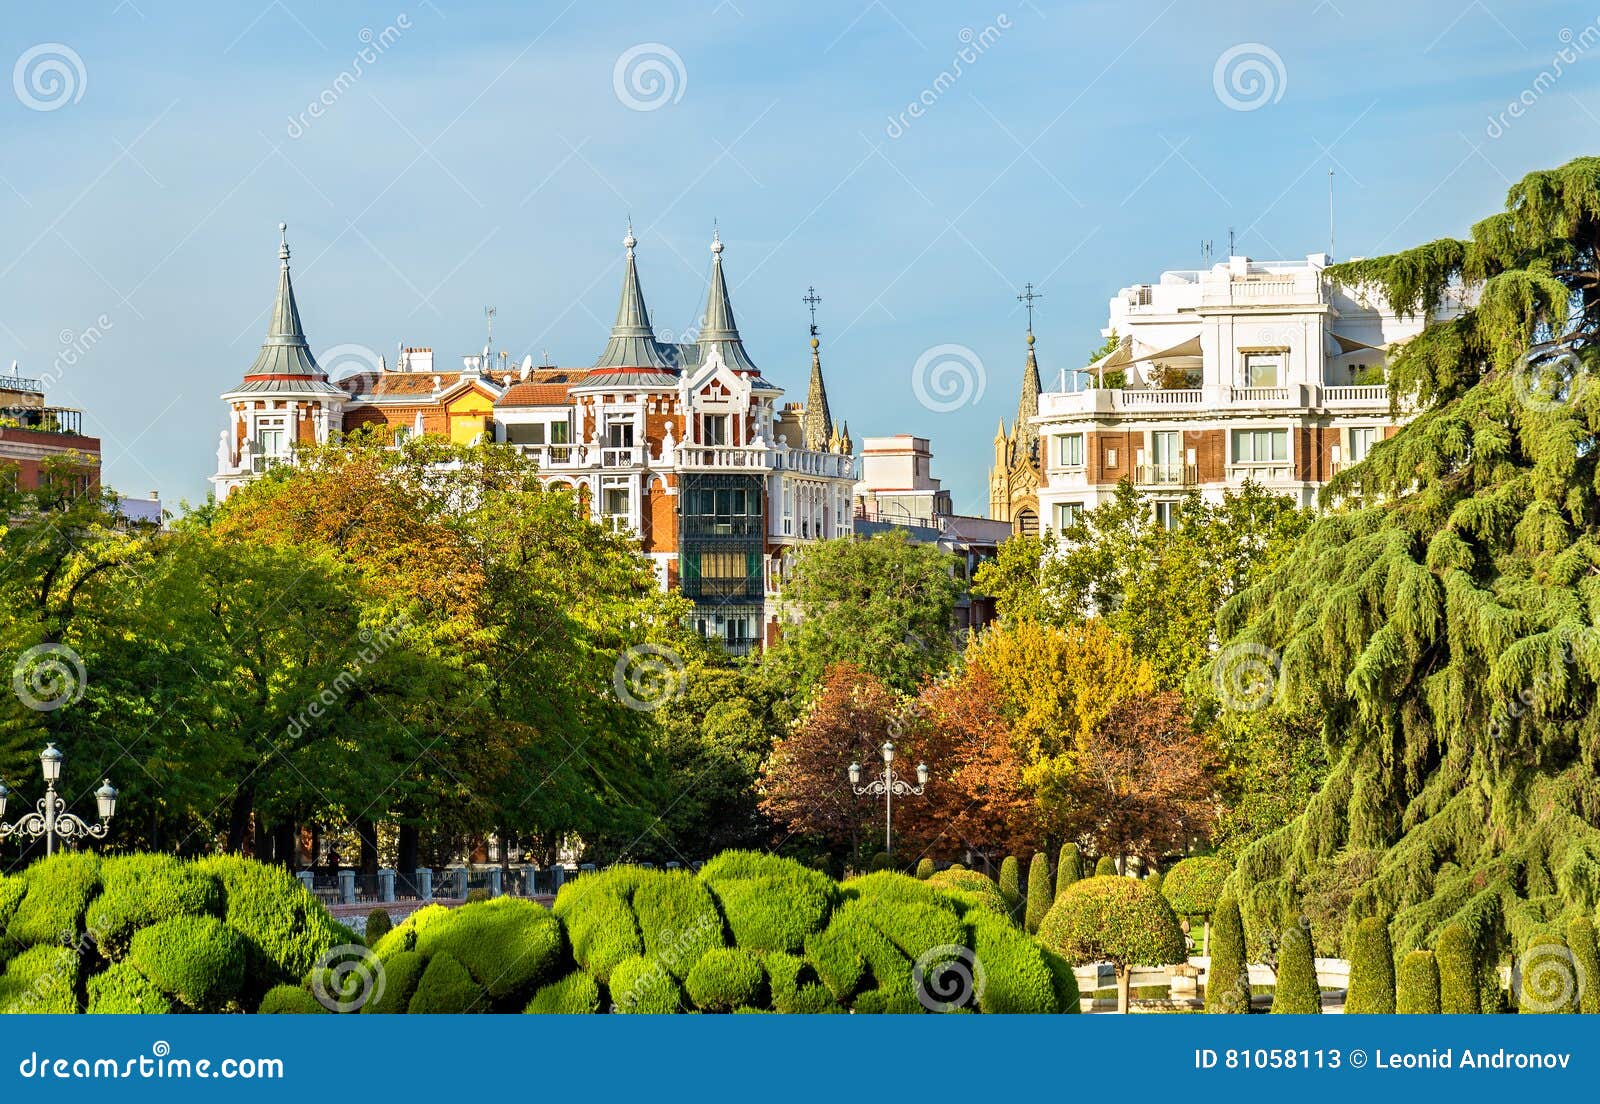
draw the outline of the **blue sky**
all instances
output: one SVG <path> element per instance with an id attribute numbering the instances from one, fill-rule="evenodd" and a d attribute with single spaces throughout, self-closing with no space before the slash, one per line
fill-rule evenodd
<path id="1" fill-rule="evenodd" d="M 314 349 L 427 345 L 446 359 L 482 347 L 485 304 L 497 307 L 497 345 L 563 365 L 587 364 L 600 352 L 615 307 L 626 216 L 634 217 L 644 287 L 657 329 L 680 334 L 698 321 L 715 217 L 745 342 L 767 375 L 802 399 L 808 365 L 804 290 L 815 284 L 832 408 L 857 437 L 906 431 L 934 439 L 935 466 L 961 511 L 983 513 L 994 425 L 1015 410 L 1026 320 L 1014 295 L 1030 280 L 1042 293 L 1035 326 L 1046 385 L 1098 343 L 1111 293 L 1174 267 L 1199 267 L 1202 239 L 1258 257 L 1296 257 L 1328 247 L 1327 169 L 1335 169 L 1337 255 L 1368 255 L 1467 230 L 1524 172 L 1600 148 L 1600 12 L 1579 5 L 1505 0 L 1403 4 L 1332 0 L 1273 3 L 914 3 L 909 0 L 778 5 L 736 0 L 636 4 L 178 3 L 113 1 L 69 5 L 6 4 L 0 51 L 13 85 L 0 87 L 0 361 L 52 380 L 55 403 L 79 406 L 104 443 L 106 479 L 123 491 L 203 498 L 225 409 L 216 397 L 248 367 L 263 334 L 275 276 L 278 221 L 289 222 L 301 310 Z M 927 349 L 963 345 L 976 358 L 954 400 L 920 403 L 913 376 Z M 341 82 L 369 37 L 387 43 L 353 81 Z M 1553 81 L 1537 81 L 1564 46 L 1577 58 Z M 646 65 L 644 85 L 630 86 L 627 59 Z"/>

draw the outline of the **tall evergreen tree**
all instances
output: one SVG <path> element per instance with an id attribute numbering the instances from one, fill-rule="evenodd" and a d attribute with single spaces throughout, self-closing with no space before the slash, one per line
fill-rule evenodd
<path id="1" fill-rule="evenodd" d="M 1055 896 L 1059 898 L 1062 893 L 1082 877 L 1080 849 L 1076 843 L 1064 843 L 1060 849 L 1056 874 Z"/>
<path id="2" fill-rule="evenodd" d="M 1025 925 L 1028 932 L 1036 934 L 1053 901 L 1048 857 L 1042 852 L 1036 852 L 1031 859 L 1027 880 Z"/>
<path id="3" fill-rule="evenodd" d="M 1600 664 L 1600 388 L 1591 379 L 1600 358 L 1600 158 L 1581 158 L 1555 170 L 1531 173 L 1510 189 L 1505 210 L 1474 225 L 1469 240 L 1440 240 L 1391 256 L 1333 266 L 1328 275 L 1383 299 L 1401 314 L 1439 318 L 1395 352 L 1387 372 L 1392 403 L 1417 412 L 1407 426 L 1333 481 L 1324 496 L 1330 507 L 1277 568 L 1226 605 L 1218 621 L 1221 638 L 1281 658 L 1280 709 L 1322 718 L 1330 762 L 1328 779 L 1298 819 L 1247 848 L 1239 860 L 1248 920 L 1268 924 L 1296 899 L 1294 886 L 1328 873 L 1340 852 L 1369 851 L 1377 858 L 1374 876 L 1347 887 L 1355 914 L 1392 916 L 1401 947 L 1423 946 L 1449 920 L 1486 935 L 1489 953 L 1522 944 L 1534 928 L 1594 909 L 1600 896 L 1600 709 L 1595 709 Z"/>

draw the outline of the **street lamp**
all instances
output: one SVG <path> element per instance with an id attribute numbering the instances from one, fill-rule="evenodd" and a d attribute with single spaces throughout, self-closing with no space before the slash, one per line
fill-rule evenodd
<path id="1" fill-rule="evenodd" d="M 81 836 L 104 840 L 109 830 L 109 823 L 115 813 L 118 792 L 106 779 L 95 793 L 100 819 L 98 824 L 89 824 L 77 816 L 66 811 L 66 802 L 56 793 L 56 783 L 60 778 L 64 754 L 51 742 L 40 755 L 41 771 L 47 786 L 45 796 L 39 800 L 36 811 L 26 814 L 10 825 L 4 823 L 3 818 L 11 792 L 0 782 L 0 840 L 12 835 L 34 838 L 45 837 L 47 854 L 53 854 L 57 839 L 69 841 Z"/>
<path id="2" fill-rule="evenodd" d="M 928 780 L 929 772 L 926 763 L 919 763 L 916 769 L 917 785 L 913 786 L 901 778 L 893 767 L 895 749 L 892 742 L 886 741 L 880 750 L 884 764 L 883 776 L 874 779 L 864 786 L 860 785 L 862 768 L 857 762 L 849 765 L 847 773 L 855 795 L 884 795 L 886 808 L 885 845 L 886 852 L 892 854 L 892 800 L 894 796 L 922 795 Z"/>

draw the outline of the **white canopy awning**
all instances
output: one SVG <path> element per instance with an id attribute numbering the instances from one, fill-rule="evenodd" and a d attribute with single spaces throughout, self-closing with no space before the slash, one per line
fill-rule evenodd
<path id="1" fill-rule="evenodd" d="M 1383 352 L 1387 351 L 1388 345 L 1372 345 L 1338 334 L 1330 332 L 1330 336 L 1338 347 L 1338 355 L 1346 354 L 1366 350 Z"/>
<path id="2" fill-rule="evenodd" d="M 1139 363 L 1174 359 L 1186 357 L 1202 357 L 1201 336 L 1197 334 L 1177 345 L 1135 358 L 1129 363 Z"/>

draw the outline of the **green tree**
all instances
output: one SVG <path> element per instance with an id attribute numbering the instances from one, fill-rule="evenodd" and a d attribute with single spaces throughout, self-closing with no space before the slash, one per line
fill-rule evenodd
<path id="1" fill-rule="evenodd" d="M 1554 170 L 1531 173 L 1509 189 L 1505 209 L 1475 224 L 1467 240 L 1440 240 L 1390 256 L 1334 266 L 1329 277 L 1369 288 L 1403 314 L 1431 316 L 1464 284 L 1475 294 L 1460 316 L 1430 325 L 1393 355 L 1388 369 L 1391 401 L 1417 411 L 1407 425 L 1328 486 L 1322 514 L 1285 561 L 1229 602 L 1218 625 L 1229 643 L 1281 658 L 1281 697 L 1295 710 L 1322 716 L 1331 761 L 1328 778 L 1298 819 L 1242 851 L 1241 864 L 1251 869 L 1249 909 L 1266 916 L 1303 880 L 1350 848 L 1382 852 L 1353 906 L 1358 913 L 1392 915 L 1401 946 L 1421 946 L 1451 920 L 1488 936 L 1490 954 L 1507 950 L 1539 927 L 1594 908 L 1593 870 L 1600 861 L 1600 833 L 1588 815 L 1600 766 L 1600 742 L 1590 738 L 1600 671 L 1591 577 L 1600 561 L 1600 501 L 1594 494 L 1600 457 L 1600 389 L 1592 385 L 1600 346 L 1600 158 L 1581 158 Z"/>
<path id="2" fill-rule="evenodd" d="M 1576 976 L 1580 979 L 1578 1011 L 1585 1014 L 1600 1014 L 1600 952 L 1597 948 L 1593 921 L 1587 916 L 1579 916 L 1570 921 L 1567 930 L 1567 942 L 1572 955 Z"/>
<path id="3" fill-rule="evenodd" d="M 1118 1012 L 1128 1012 L 1132 966 L 1158 966 L 1185 962 L 1186 945 L 1175 914 L 1161 894 L 1140 880 L 1095 878 L 1076 883 L 1054 903 L 1040 927 L 1038 938 L 1070 963 L 1109 961 L 1115 966 L 1118 989 Z"/>
<path id="4" fill-rule="evenodd" d="M 995 559 L 983 562 L 974 574 L 972 588 L 975 594 L 995 598 L 997 616 L 1003 625 L 1021 621 L 1049 622 L 1053 619 L 1041 581 L 1044 561 L 1057 550 L 1053 531 L 1045 530 L 1042 536 L 1018 535 L 1006 539 L 999 545 Z"/>
<path id="5" fill-rule="evenodd" d="M 1403 957 L 1398 968 L 1396 1011 L 1402 1014 L 1437 1014 L 1441 1011 L 1439 967 L 1433 952 L 1414 949 Z"/>
<path id="6" fill-rule="evenodd" d="M 1001 892 L 1007 903 L 1008 908 L 1014 916 L 1019 910 L 1023 902 L 1020 886 L 1020 863 L 1015 855 L 1007 855 L 1002 861 L 999 872 L 998 883 Z"/>
<path id="7" fill-rule="evenodd" d="M 1036 851 L 1030 862 L 1027 883 L 1027 898 L 1025 918 L 1026 931 L 1036 933 L 1053 900 L 1050 869 L 1047 854 Z"/>
<path id="8" fill-rule="evenodd" d="M 1055 895 L 1058 899 L 1061 894 L 1081 877 L 1082 858 L 1078 844 L 1069 842 L 1062 845 L 1057 862 Z"/>
<path id="9" fill-rule="evenodd" d="M 1349 957 L 1349 983 L 1345 1011 L 1350 1014 L 1393 1014 L 1396 1009 L 1395 974 L 1394 957 L 1388 926 L 1381 918 L 1368 916 L 1356 924 L 1353 948 Z"/>
<path id="10" fill-rule="evenodd" d="M 961 586 L 954 576 L 955 558 L 931 545 L 913 544 L 900 529 L 864 539 L 842 538 L 802 546 L 785 585 L 785 599 L 798 619 L 786 627 L 778 644 L 764 655 L 763 665 L 790 694 L 804 694 L 817 685 L 831 665 L 846 661 L 872 674 L 902 693 L 913 693 L 927 677 L 944 670 L 955 657 L 952 617 Z"/>
<path id="11" fill-rule="evenodd" d="M 1437 968 L 1440 976 L 1440 1010 L 1445 1014 L 1477 1014 L 1481 1012 L 1479 967 L 1476 948 L 1469 932 L 1462 924 L 1452 923 L 1444 926 L 1439 933 L 1435 955 Z"/>
<path id="12" fill-rule="evenodd" d="M 1277 976 L 1271 1008 L 1271 1013 L 1288 1014 L 1317 1014 L 1321 1012 L 1321 1000 L 1309 928 L 1302 923 L 1290 923 L 1284 927 L 1278 952 Z"/>
<path id="13" fill-rule="evenodd" d="M 1251 989 L 1245 952 L 1245 937 L 1239 907 L 1233 897 L 1224 897 L 1218 905 L 1213 921 L 1214 930 L 1205 993 L 1205 1009 L 1206 1013 L 1227 1014 L 1249 1013 Z"/>

